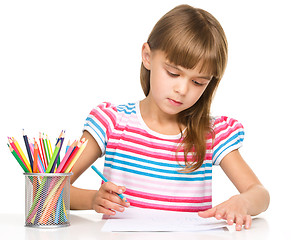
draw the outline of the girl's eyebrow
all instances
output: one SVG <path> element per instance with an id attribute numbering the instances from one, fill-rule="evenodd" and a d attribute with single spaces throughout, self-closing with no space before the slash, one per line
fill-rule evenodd
<path id="1" fill-rule="evenodd" d="M 173 68 L 181 72 L 183 72 L 183 70 L 178 67 L 178 66 L 170 64 L 166 62 L 165 65 L 171 68 Z M 210 81 L 212 78 L 212 76 L 205 76 L 201 75 L 203 76 L 196 76 L 199 78 L 204 79 Z"/>
<path id="2" fill-rule="evenodd" d="M 180 68 L 175 65 L 169 64 L 170 63 L 165 63 L 166 66 L 173 68 L 179 71 L 182 71 Z"/>

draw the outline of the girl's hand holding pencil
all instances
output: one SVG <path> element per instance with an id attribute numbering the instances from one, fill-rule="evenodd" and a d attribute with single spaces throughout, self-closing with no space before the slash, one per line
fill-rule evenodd
<path id="1" fill-rule="evenodd" d="M 108 215 L 114 215 L 116 210 L 117 211 L 122 212 L 124 211 L 124 207 L 128 207 L 131 205 L 130 204 L 123 195 L 122 193 L 126 191 L 126 187 L 118 186 L 108 181 L 105 177 L 95 166 L 91 166 L 92 169 L 101 177 L 104 182 L 101 186 L 99 190 L 95 195 L 93 199 L 93 208 L 96 212 L 101 213 Z"/>
<path id="2" fill-rule="evenodd" d="M 106 182 L 102 184 L 100 188 L 96 193 L 93 199 L 93 208 L 96 212 L 101 213 L 108 215 L 115 215 L 115 211 L 123 212 L 126 209 L 123 207 L 128 207 L 130 206 L 129 202 L 126 202 L 126 199 L 122 200 L 118 195 L 124 193 L 126 189 L 122 186 L 118 186 L 111 182 Z"/>

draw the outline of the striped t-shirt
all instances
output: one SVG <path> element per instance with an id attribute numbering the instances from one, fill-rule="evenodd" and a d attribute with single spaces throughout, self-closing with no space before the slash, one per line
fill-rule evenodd
<path id="1" fill-rule="evenodd" d="M 181 134 L 175 135 L 164 135 L 156 132 L 148 128 L 141 116 L 139 107 L 139 103 L 130 103 L 123 105 L 114 105 L 105 101 L 92 110 L 87 118 L 84 126 L 84 130 L 88 131 L 96 140 L 102 151 L 102 157 L 105 153 L 104 174 L 107 179 L 120 186 L 126 186 L 125 196 L 132 206 L 138 207 L 173 211 L 194 212 L 206 210 L 212 207 L 212 165 L 218 165 L 225 155 L 241 146 L 244 136 L 243 126 L 237 121 L 231 118 L 225 117 L 221 117 L 213 118 L 212 123 L 215 136 L 213 141 L 210 135 L 206 143 L 207 148 L 204 162 L 202 166 L 194 172 L 188 173 L 184 173 L 179 171 L 185 166 L 183 149 L 177 153 L 177 147 L 181 140 Z M 189 160 L 193 156 L 189 152 Z"/>

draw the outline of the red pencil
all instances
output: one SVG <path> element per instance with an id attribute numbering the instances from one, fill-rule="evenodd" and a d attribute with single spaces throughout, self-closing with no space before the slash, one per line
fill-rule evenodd
<path id="1" fill-rule="evenodd" d="M 47 166 L 47 162 L 46 155 L 45 155 L 43 142 L 42 135 L 43 134 L 39 133 L 39 139 L 41 150 L 42 156 L 41 161 L 42 159 L 44 167 L 46 170 Z"/>
<path id="2" fill-rule="evenodd" d="M 28 166 L 27 165 L 23 159 L 16 146 L 15 145 L 15 144 L 12 139 L 8 137 L 8 141 L 10 145 L 19 157 L 27 169 L 29 170 Z"/>
<path id="3" fill-rule="evenodd" d="M 64 173 L 64 172 L 71 162 L 74 157 L 78 151 L 82 143 L 81 141 L 78 141 L 77 145 L 72 152 L 67 160 L 65 164 L 60 172 L 63 173 Z"/>

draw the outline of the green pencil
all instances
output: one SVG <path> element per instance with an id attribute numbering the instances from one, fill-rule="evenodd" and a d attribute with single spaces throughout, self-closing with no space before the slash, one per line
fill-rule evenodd
<path id="1" fill-rule="evenodd" d="M 46 173 L 50 173 L 55 161 L 58 153 L 60 149 L 61 141 L 59 141 L 57 145 L 56 145 L 52 156 L 50 160 L 49 164 L 47 168 Z"/>
<path id="2" fill-rule="evenodd" d="M 17 161 L 20 165 L 24 171 L 25 173 L 29 173 L 29 171 L 22 161 L 17 154 L 13 148 L 8 144 L 7 144 L 11 152 Z"/>
<path id="3" fill-rule="evenodd" d="M 48 145 L 47 140 L 47 138 L 45 136 L 43 137 L 44 151 L 46 156 L 47 164 L 48 165 L 50 161 L 50 156 L 48 147 L 47 143 Z"/>

